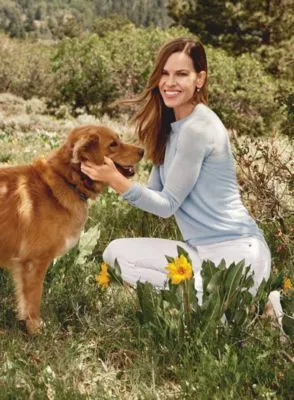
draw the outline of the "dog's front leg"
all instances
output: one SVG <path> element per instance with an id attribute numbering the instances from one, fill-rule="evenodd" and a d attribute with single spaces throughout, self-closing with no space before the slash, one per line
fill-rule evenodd
<path id="1" fill-rule="evenodd" d="M 40 326 L 40 307 L 43 288 L 43 281 L 50 262 L 47 260 L 33 260 L 21 263 L 13 270 L 13 275 L 16 287 L 17 304 L 18 312 L 18 318 L 21 320 L 25 320 L 28 333 L 35 334 L 39 332 Z"/>

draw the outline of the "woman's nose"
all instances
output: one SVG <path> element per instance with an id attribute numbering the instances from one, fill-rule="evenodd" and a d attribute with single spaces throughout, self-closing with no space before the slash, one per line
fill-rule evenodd
<path id="1" fill-rule="evenodd" d="M 176 80 L 174 76 L 173 75 L 169 75 L 166 80 L 165 83 L 167 85 L 171 86 L 175 84 L 176 84 Z"/>

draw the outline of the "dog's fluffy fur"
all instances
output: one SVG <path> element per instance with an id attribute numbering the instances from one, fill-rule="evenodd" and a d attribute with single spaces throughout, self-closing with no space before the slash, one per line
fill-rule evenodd
<path id="1" fill-rule="evenodd" d="M 104 184 L 94 182 L 80 171 L 81 162 L 88 160 L 97 164 L 103 164 L 105 155 L 114 161 L 121 173 L 127 176 L 134 174 L 133 166 L 143 157 L 143 150 L 136 146 L 124 144 L 113 131 L 105 127 L 99 126 L 84 126 L 75 129 L 71 132 L 63 146 L 53 153 L 46 159 L 39 159 L 28 165 L 0 168 L 0 265 L 9 269 L 12 273 L 16 289 L 18 319 L 26 321 L 26 326 L 29 333 L 38 333 L 40 325 L 40 305 L 44 278 L 48 267 L 54 258 L 63 254 L 76 244 L 86 221 L 88 208 L 87 198 L 93 199 L 102 191 Z"/>

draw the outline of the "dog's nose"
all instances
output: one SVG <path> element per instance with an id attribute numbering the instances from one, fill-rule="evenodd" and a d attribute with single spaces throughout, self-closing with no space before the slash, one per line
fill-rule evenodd
<path id="1" fill-rule="evenodd" d="M 139 153 L 140 157 L 143 157 L 144 153 L 144 149 L 139 149 Z"/>

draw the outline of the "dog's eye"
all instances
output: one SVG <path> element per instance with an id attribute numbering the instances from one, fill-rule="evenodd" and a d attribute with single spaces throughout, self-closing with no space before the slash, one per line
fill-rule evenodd
<path id="1" fill-rule="evenodd" d="M 115 141 L 114 141 L 110 143 L 110 147 L 113 148 L 117 147 L 118 145 L 119 144 Z"/>

